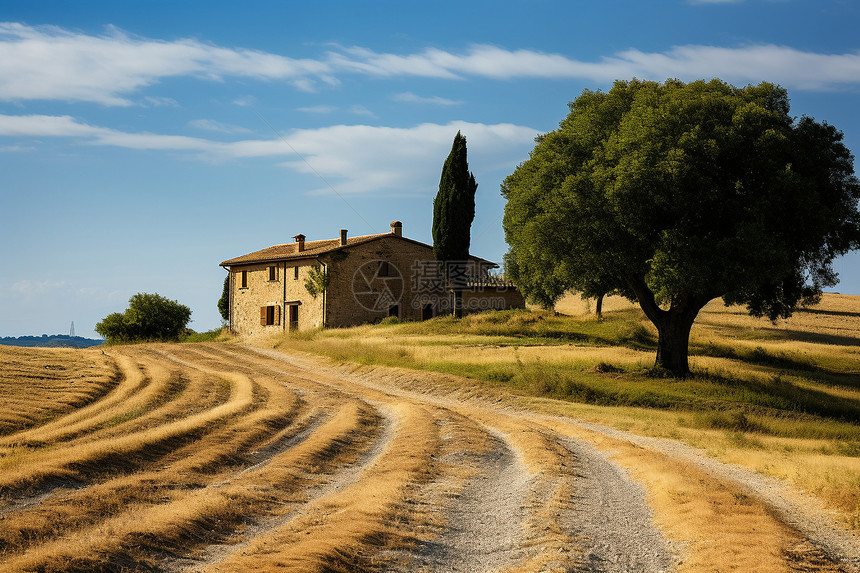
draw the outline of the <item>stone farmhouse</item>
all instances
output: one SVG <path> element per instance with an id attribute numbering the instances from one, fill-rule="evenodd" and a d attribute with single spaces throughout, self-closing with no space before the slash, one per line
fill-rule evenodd
<path id="1" fill-rule="evenodd" d="M 220 263 L 229 273 L 230 329 L 236 335 L 250 335 L 272 333 L 289 329 L 305 330 L 320 327 L 340 327 L 376 322 L 388 316 L 395 316 L 402 320 L 425 320 L 452 311 L 453 293 L 443 280 L 431 246 L 402 236 L 402 222 L 393 221 L 389 233 L 350 237 L 344 228 L 336 239 L 307 241 L 304 235 L 295 235 L 295 242 L 270 247 Z M 523 298 L 513 286 L 491 275 L 490 271 L 499 265 L 471 255 L 463 266 L 466 276 L 463 303 L 464 312 L 525 307 Z"/>

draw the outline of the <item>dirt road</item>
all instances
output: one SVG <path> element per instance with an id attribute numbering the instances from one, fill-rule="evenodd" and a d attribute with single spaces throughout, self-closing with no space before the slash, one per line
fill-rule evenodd
<path id="1" fill-rule="evenodd" d="M 132 570 L 189 571 L 564 571 L 589 572 L 730 571 L 857 571 L 860 559 L 856 538 L 834 525 L 824 512 L 779 483 L 706 458 L 702 453 L 667 440 L 650 440 L 608 428 L 527 411 L 514 395 L 470 391 L 468 383 L 429 373 L 328 364 L 311 357 L 235 344 L 113 346 L 106 354 L 122 375 L 116 387 L 86 405 L 48 422 L 0 437 L 0 571 L 109 571 Z"/>

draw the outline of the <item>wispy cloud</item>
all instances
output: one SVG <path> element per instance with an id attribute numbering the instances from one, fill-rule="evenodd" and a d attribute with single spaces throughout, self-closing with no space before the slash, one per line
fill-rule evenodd
<path id="1" fill-rule="evenodd" d="M 342 193 L 400 192 L 411 193 L 422 191 L 421 184 L 438 177 L 438 171 L 458 130 L 468 137 L 470 148 L 470 165 L 477 174 L 482 170 L 509 169 L 523 159 L 533 146 L 538 130 L 520 125 L 455 122 L 444 124 L 427 123 L 405 128 L 358 125 L 338 125 L 314 129 L 291 130 L 281 133 L 288 143 L 279 138 L 241 140 L 226 142 L 186 136 L 149 133 L 129 133 L 79 122 L 70 116 L 20 116 L 0 115 L 0 135 L 78 138 L 90 144 L 141 150 L 158 150 L 190 154 L 203 160 L 220 161 L 256 157 L 274 157 L 282 166 L 300 173 L 321 174 Z M 317 192 L 331 192 L 328 187 L 321 185 Z"/>
<path id="2" fill-rule="evenodd" d="M 372 117 L 377 117 L 375 113 L 366 107 L 360 104 L 356 104 L 349 107 L 349 112 L 355 115 L 365 116 Z"/>
<path id="3" fill-rule="evenodd" d="M 310 77 L 317 77 L 323 81 L 336 82 L 334 78 L 327 78 L 329 67 L 325 62 L 305 59 L 296 59 L 255 50 L 223 48 L 191 39 L 170 42 L 132 36 L 110 27 L 104 35 L 96 36 L 76 33 L 52 26 L 32 27 L 17 23 L 0 23 L 0 100 L 50 99 L 97 102 L 106 105 L 132 105 L 126 96 L 167 77 L 192 76 L 213 80 L 231 76 L 271 80 L 276 79 L 303 82 Z"/>
<path id="4" fill-rule="evenodd" d="M 353 58 L 353 70 L 381 76 L 404 75 L 444 78 L 463 78 L 471 76 L 505 80 L 519 78 L 584 79 L 602 83 L 633 77 L 658 80 L 677 78 L 689 80 L 716 77 L 735 82 L 752 82 L 769 81 L 796 88 L 815 90 L 860 84 L 860 51 L 843 54 L 820 54 L 777 45 L 754 45 L 731 48 L 695 45 L 674 47 L 664 52 L 646 52 L 630 49 L 591 63 L 559 55 L 526 50 L 512 51 L 493 46 L 477 45 L 460 54 L 433 49 L 411 55 L 378 54 L 365 49 L 354 48 L 344 52 Z M 345 69 L 349 69 L 349 61 L 345 56 L 335 61 Z"/>
<path id="5" fill-rule="evenodd" d="M 248 95 L 237 98 L 231 102 L 235 105 L 242 107 L 249 107 L 254 105 L 257 101 L 255 97 L 251 95 Z"/>
<path id="6" fill-rule="evenodd" d="M 68 288 L 68 284 L 64 281 L 52 281 L 48 280 L 40 281 L 25 279 L 14 283 L 9 287 L 10 291 L 20 294 L 27 295 L 37 295 L 60 290 L 64 290 Z"/>
<path id="7" fill-rule="evenodd" d="M 393 95 L 392 98 L 395 101 L 409 103 L 425 104 L 447 106 L 461 105 L 461 102 L 437 96 L 427 97 L 419 96 L 411 92 L 404 92 Z"/>
<path id="8" fill-rule="evenodd" d="M 215 82 L 233 77 L 269 81 L 284 81 L 303 91 L 314 91 L 339 83 L 338 75 L 356 74 L 380 77 L 415 77 L 461 80 L 473 77 L 506 80 L 522 78 L 579 79 L 605 84 L 617 78 L 636 77 L 661 80 L 671 77 L 690 79 L 718 77 L 734 82 L 774 81 L 788 87 L 812 90 L 831 89 L 860 83 L 860 51 L 837 54 L 815 53 L 778 45 L 754 45 L 730 47 L 693 45 L 679 46 L 658 52 L 646 52 L 633 48 L 588 62 L 561 54 L 527 50 L 511 50 L 489 45 L 474 45 L 460 52 L 432 48 L 407 54 L 380 53 L 361 47 L 333 47 L 316 58 L 299 58 L 242 48 L 226 48 L 192 39 L 168 41 L 133 36 L 111 27 L 102 35 L 82 34 L 55 27 L 32 27 L 17 23 L 0 23 L 0 101 L 48 100 L 83 101 L 115 106 L 133 105 L 130 96 L 169 77 L 191 77 Z M 425 98 L 408 92 L 399 95 L 404 101 L 450 105 L 456 103 L 442 98 Z M 149 105 L 172 104 L 170 98 L 148 96 L 140 100 Z M 254 100 L 248 96 L 232 101 L 237 105 L 252 105 Z"/>
<path id="9" fill-rule="evenodd" d="M 483 172 L 501 168 L 510 169 L 525 158 L 534 144 L 536 129 L 510 124 L 486 124 L 462 122 L 452 122 L 445 124 L 426 123 L 407 128 L 397 128 L 360 125 L 352 126 L 340 125 L 310 130 L 296 130 L 286 135 L 286 139 L 307 161 L 308 165 L 298 158 L 290 158 L 282 165 L 303 173 L 312 173 L 310 166 L 325 177 L 341 193 L 401 193 L 430 192 L 433 184 L 437 185 L 441 166 L 450 150 L 451 141 L 458 130 L 468 138 L 470 167 L 479 176 Z M 316 193 L 331 193 L 330 189 L 321 184 Z"/>
<path id="10" fill-rule="evenodd" d="M 36 148 L 32 146 L 12 145 L 6 146 L 0 146 L 0 152 L 31 152 L 36 150 Z"/>
<path id="11" fill-rule="evenodd" d="M 320 114 L 329 114 L 335 111 L 336 109 L 335 107 L 327 105 L 318 105 L 314 106 L 303 107 L 297 108 L 297 110 L 305 113 Z"/>
<path id="12" fill-rule="evenodd" d="M 173 98 L 165 97 L 148 96 L 143 99 L 145 105 L 156 107 L 179 107 L 179 103 Z"/>
<path id="13" fill-rule="evenodd" d="M 225 123 L 210 119 L 199 119 L 188 122 L 189 126 L 198 129 L 209 131 L 224 133 L 247 133 L 252 131 L 244 127 Z"/>

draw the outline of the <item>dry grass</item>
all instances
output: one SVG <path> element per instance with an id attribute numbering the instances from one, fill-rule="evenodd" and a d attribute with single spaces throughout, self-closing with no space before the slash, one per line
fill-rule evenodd
<path id="1" fill-rule="evenodd" d="M 772 573 L 809 570 L 821 553 L 798 551 L 803 538 L 776 518 L 763 503 L 687 464 L 625 442 L 563 424 L 556 424 L 555 428 L 565 435 L 592 442 L 602 449 L 613 452 L 612 459 L 628 469 L 635 478 L 646 485 L 650 505 L 654 511 L 656 523 L 680 550 L 679 572 L 713 573 L 727 571 Z M 816 570 L 827 571 L 841 571 L 832 563 Z"/>
<path id="2" fill-rule="evenodd" d="M 395 435 L 376 459 L 364 468 L 357 481 L 306 504 L 301 513 L 283 527 L 257 538 L 250 546 L 212 569 L 220 571 L 272 571 L 286 569 L 301 571 L 352 571 L 367 569 L 371 564 L 363 558 L 370 548 L 390 545 L 399 546 L 410 543 L 408 536 L 410 528 L 397 519 L 405 492 L 409 486 L 427 480 L 430 476 L 431 457 L 440 451 L 433 416 L 423 408 L 404 403 L 391 409 L 396 421 Z"/>
<path id="3" fill-rule="evenodd" d="M 44 349 L 0 346 L 0 401 L 3 405 L 0 415 L 0 436 L 41 424 L 55 417 L 72 411 L 98 399 L 111 390 L 118 380 L 118 375 L 112 363 L 98 350 Z"/>
<path id="4" fill-rule="evenodd" d="M 371 408 L 359 401 L 321 396 L 310 409 L 280 380 L 210 367 L 218 361 L 203 359 L 192 365 L 197 353 L 185 349 L 157 360 L 149 347 L 112 348 L 125 374 L 114 395 L 109 395 L 86 410 L 95 422 L 83 428 L 87 416 L 69 413 L 69 431 L 64 431 L 61 417 L 45 427 L 41 443 L 32 442 L 39 429 L 26 432 L 30 445 L 8 462 L 2 476 L 5 498 L 0 525 L 0 571 L 92 571 L 152 567 L 166 552 L 181 551 L 231 536 L 249 515 L 275 515 L 304 498 L 304 491 L 325 479 L 328 472 L 351 462 L 377 431 L 377 419 Z M 185 382 L 176 393 L 167 396 L 155 389 L 168 386 L 178 367 Z M 103 422 L 123 415 L 123 408 L 137 409 L 143 404 L 147 413 L 111 425 Z M 138 422 L 145 417 L 152 426 L 144 430 Z M 14 434 L 9 443 L 22 442 Z M 187 396 L 199 399 L 186 404 Z"/>
<path id="5" fill-rule="evenodd" d="M 520 526 L 527 551 L 513 571 L 569 570 L 577 543 L 555 518 L 573 504 L 576 482 L 570 455 L 559 440 L 568 435 L 595 443 L 645 485 L 658 523 L 683 551 L 682 570 L 811 571 L 820 554 L 758 501 L 684 463 L 562 423 L 526 418 L 485 405 L 499 401 L 539 413 L 576 417 L 647 435 L 675 438 L 700 447 L 716 457 L 783 478 L 836 508 L 842 521 L 860 529 L 860 381 L 857 370 L 860 306 L 858 297 L 825 297 L 823 305 L 778 324 L 751 321 L 736 309 L 706 308 L 694 330 L 692 349 L 697 376 L 686 381 L 653 377 L 653 333 L 639 312 L 608 299 L 602 323 L 587 314 L 564 318 L 541 312 L 493 313 L 469 318 L 305 333 L 275 343 L 349 361 L 412 367 L 393 384 L 308 366 L 303 369 L 234 344 L 145 345 L 86 351 L 0 349 L 0 396 L 11 405 L 0 423 L 0 571 L 241 570 L 374 571 L 399 562 L 406 569 L 414 547 L 445 530 L 445 509 L 465 484 L 485 470 L 478 464 L 493 432 L 502 433 L 530 472 L 531 494 Z M 468 375 L 471 379 L 416 374 L 415 369 Z M 575 315 L 577 302 L 568 300 L 559 309 Z"/>
<path id="6" fill-rule="evenodd" d="M 860 347 L 860 296 L 826 294 L 819 305 L 798 311 L 791 319 L 773 322 L 748 316 L 744 309 L 713 301 L 700 313 L 691 336 L 691 363 L 697 376 L 686 380 L 655 378 L 650 372 L 655 350 L 647 345 L 647 335 L 654 339 L 653 328 L 632 303 L 616 296 L 606 298 L 602 324 L 593 317 L 593 302 L 567 296 L 556 308 L 570 317 L 555 317 L 539 311 L 528 313 L 488 313 L 457 321 L 442 319 L 419 323 L 323 331 L 281 340 L 281 346 L 325 355 L 335 360 L 398 366 L 468 376 L 488 394 L 503 388 L 524 396 L 562 398 L 566 403 L 540 401 L 537 407 L 652 436 L 679 439 L 719 457 L 780 478 L 821 498 L 849 527 L 860 530 Z"/>

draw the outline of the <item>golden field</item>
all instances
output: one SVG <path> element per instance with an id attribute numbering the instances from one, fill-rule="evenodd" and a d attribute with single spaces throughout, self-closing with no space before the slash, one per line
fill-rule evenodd
<path id="1" fill-rule="evenodd" d="M 152 344 L 75 350 L 0 348 L 0 571 L 374 571 L 447 570 L 442 558 L 419 560 L 426 548 L 445 541 L 478 482 L 493 479 L 491 458 L 504 448 L 524 481 L 507 493 L 519 506 L 508 526 L 517 546 L 491 570 L 522 571 L 578 571 L 584 568 L 582 540 L 565 519 L 575 514 L 583 468 L 570 440 L 593 447 L 642 487 L 653 522 L 672 548 L 672 571 L 851 571 L 851 562 L 830 554 L 762 497 L 708 466 L 638 438 L 691 445 L 705 457 L 775 478 L 799 496 L 796 503 L 834 519 L 847 534 L 860 528 L 860 297 L 826 294 L 821 304 L 774 325 L 714 302 L 699 315 L 690 345 L 694 377 L 678 381 L 653 372 L 653 331 L 637 310 L 623 300 L 606 300 L 603 322 L 593 318 L 589 302 L 569 297 L 556 308 L 564 317 L 545 312 L 489 313 L 455 321 L 447 319 L 303 333 L 255 343 Z M 481 519 L 467 522 L 481 536 Z"/>

